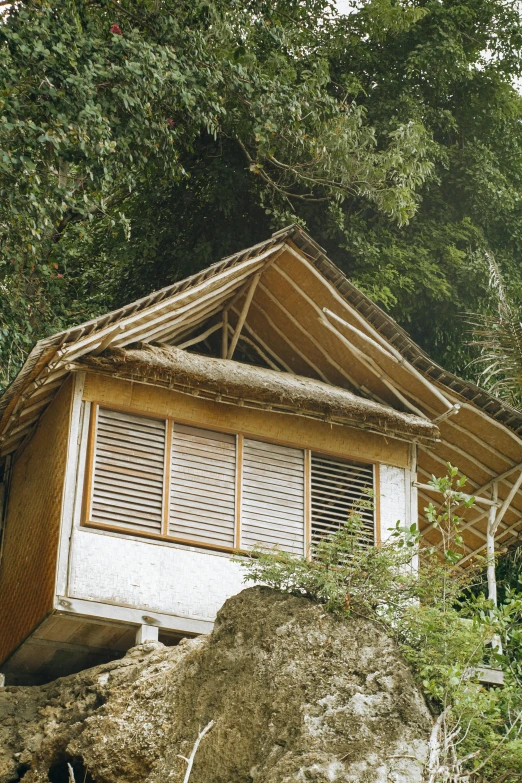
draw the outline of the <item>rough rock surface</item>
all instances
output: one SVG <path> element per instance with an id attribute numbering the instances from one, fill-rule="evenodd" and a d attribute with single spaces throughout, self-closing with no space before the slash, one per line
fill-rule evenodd
<path id="1" fill-rule="evenodd" d="M 421 780 L 431 722 L 427 707 L 395 645 L 372 623 L 362 619 L 338 620 L 310 602 L 258 587 L 247 590 L 225 602 L 212 635 L 184 641 L 174 648 L 148 643 L 132 649 L 124 658 L 42 686 L 0 689 L 0 783 L 10 783 L 24 777 L 24 783 L 67 781 L 67 762 L 72 763 L 78 783 L 182 783 L 187 763 L 177 754 L 188 756 L 199 731 L 213 718 L 215 725 L 203 739 L 196 755 L 190 783 L 392 783 L 413 783 Z"/>

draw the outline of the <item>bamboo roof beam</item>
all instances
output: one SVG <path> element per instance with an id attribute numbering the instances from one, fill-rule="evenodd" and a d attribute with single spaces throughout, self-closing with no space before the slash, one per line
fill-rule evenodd
<path id="1" fill-rule="evenodd" d="M 276 371 L 281 372 L 281 368 L 276 365 L 262 350 L 259 346 L 254 343 L 254 341 L 247 337 L 242 333 L 239 339 L 240 341 L 245 343 L 253 348 L 263 360 L 267 363 L 270 368 Z"/>
<path id="2" fill-rule="evenodd" d="M 447 398 L 412 365 L 408 362 L 402 356 L 393 346 L 386 344 L 385 348 L 382 344 L 382 340 L 378 341 L 369 336 L 327 308 L 323 308 L 323 311 L 327 317 L 336 321 L 374 347 L 382 354 L 396 363 L 404 367 L 438 398 L 447 408 L 449 412 L 455 407 Z"/>
<path id="3" fill-rule="evenodd" d="M 282 368 L 291 374 L 295 374 L 294 370 L 279 357 L 272 348 L 269 347 L 259 336 L 246 321 L 244 328 L 251 336 L 253 340 L 257 342 L 266 353 L 271 356 L 273 360 L 277 362 L 280 366 L 278 369 Z M 235 309 L 232 310 L 237 316 L 239 315 Z"/>
<path id="4" fill-rule="evenodd" d="M 169 329 L 164 331 L 154 342 L 166 344 L 174 343 L 179 339 L 185 339 L 197 328 L 204 325 L 206 321 L 219 313 L 221 309 L 221 300 L 208 302 L 203 308 L 196 308 L 188 314 L 181 318 L 171 322 Z"/>
<path id="5" fill-rule="evenodd" d="M 520 526 L 522 519 L 520 516 L 515 522 L 501 532 L 498 537 L 498 542 L 501 546 L 501 539 L 505 537 L 507 534 L 515 532 L 520 534 Z M 459 561 L 459 566 L 463 565 L 466 562 L 470 559 L 479 555 L 483 550 L 487 548 L 486 542 L 479 547 L 464 557 Z"/>
<path id="6" fill-rule="evenodd" d="M 465 493 L 461 493 L 465 500 L 470 500 L 474 497 L 475 502 L 488 506 L 500 507 L 500 503 L 484 497 L 476 496 L 469 495 Z M 445 494 L 436 488 L 424 483 L 418 482 L 413 482 L 413 484 L 416 488 L 426 490 L 438 494 Z"/>
<path id="7" fill-rule="evenodd" d="M 320 317 L 322 317 L 322 310 L 313 299 L 310 298 L 299 286 L 279 265 L 273 268 L 278 274 L 284 278 L 297 293 L 304 298 L 307 303 L 311 306 Z M 355 389 L 361 389 L 360 384 L 337 362 L 333 358 L 323 347 L 320 342 L 314 340 L 314 344 L 320 349 L 327 359 L 349 382 Z M 312 335 L 308 334 L 308 338 L 312 339 Z M 285 310 L 289 315 L 288 310 Z"/>
<path id="8" fill-rule="evenodd" d="M 189 313 L 192 309 L 209 304 L 219 299 L 224 299 L 245 277 L 251 275 L 251 269 L 236 278 L 227 279 L 222 285 L 207 292 L 186 304 L 176 308 L 172 306 L 165 312 L 151 320 L 126 330 L 122 336 L 114 341 L 113 347 L 122 347 L 138 340 L 142 342 L 150 342 L 160 339 L 160 334 L 172 325 L 172 319 L 180 319 L 182 315 Z M 169 322 L 166 327 L 165 322 Z"/>
<path id="9" fill-rule="evenodd" d="M 444 404 L 445 408 L 451 409 L 452 405 L 447 398 L 410 363 L 406 361 L 400 352 L 379 334 L 377 330 L 344 298 L 332 287 L 331 293 L 338 303 L 358 321 L 364 329 L 368 331 L 374 342 L 378 343 L 389 353 L 393 353 L 400 362 L 427 388 Z M 315 277 L 325 286 L 327 285 L 325 279 L 321 274 L 308 259 L 296 250 L 288 242 L 287 250 L 302 263 L 306 265 Z"/>
<path id="10" fill-rule="evenodd" d="M 260 281 L 262 272 L 258 272 L 253 278 L 250 284 L 234 331 L 227 352 L 226 359 L 232 359 L 242 329 L 247 317 L 255 291 Z"/>
<path id="11" fill-rule="evenodd" d="M 107 334 L 96 349 L 92 351 L 93 355 L 99 355 L 104 350 L 109 347 L 119 333 L 120 334 L 123 330 L 123 326 L 119 323 L 112 331 Z"/>
<path id="12" fill-rule="evenodd" d="M 463 526 L 462 530 L 465 530 L 471 527 L 483 519 L 488 513 L 480 513 L 478 516 Z M 442 458 L 435 454 L 426 450 L 432 458 L 440 463 L 445 466 L 445 462 Z M 433 523 L 430 523 L 423 528 L 423 533 L 427 532 L 433 528 Z M 473 482 L 468 478 L 469 483 L 475 484 L 478 492 L 484 491 L 474 482 Z M 427 471 L 423 470 L 419 465 L 419 471 L 429 475 Z M 513 513 L 517 513 L 518 509 L 513 509 Z M 508 484 L 508 486 L 510 489 L 512 485 Z"/>
<path id="13" fill-rule="evenodd" d="M 331 356 L 324 347 L 289 311 L 262 283 L 260 287 L 265 294 L 299 331 L 304 334 L 307 338 L 320 352 L 326 359 L 350 384 L 354 388 L 358 389 L 359 385 Z"/>
<path id="14" fill-rule="evenodd" d="M 341 340 L 352 354 L 356 356 L 362 364 L 390 390 L 400 401 L 404 405 L 417 415 L 426 418 L 424 414 L 405 398 L 395 387 L 386 376 L 386 375 L 380 368 L 376 368 L 370 358 L 365 356 L 360 350 L 346 339 L 339 331 L 339 330 L 323 318 L 320 322 Z"/>
<path id="15" fill-rule="evenodd" d="M 492 521 L 492 534 L 494 535 L 506 512 L 510 506 L 513 499 L 522 484 L 522 471 L 517 478 L 509 493 Z"/>
<path id="16" fill-rule="evenodd" d="M 201 342 L 214 333 L 223 327 L 223 322 L 220 322 L 210 327 L 202 333 L 181 344 L 176 346 L 180 349 L 186 349 L 186 348 Z"/>
<path id="17" fill-rule="evenodd" d="M 294 344 L 274 322 L 258 303 L 254 300 L 252 304 L 254 308 L 260 311 L 271 327 L 277 333 L 296 355 L 300 358 L 326 383 L 332 385 L 330 379 L 301 351 Z"/>
<path id="18" fill-rule="evenodd" d="M 246 274 L 241 274 L 241 280 L 247 275 L 256 270 L 265 258 L 283 247 L 283 243 L 279 243 L 258 254 L 234 266 L 229 267 L 193 286 L 187 288 L 148 306 L 145 310 L 141 309 L 127 316 L 121 317 L 120 323 L 126 328 L 152 314 L 167 310 L 163 315 L 167 318 L 172 316 L 173 306 L 189 297 L 194 299 L 205 289 L 219 281 L 228 280 L 238 281 L 238 272 Z M 108 332 L 114 328 L 114 322 L 97 331 L 94 321 L 94 331 L 76 341 L 64 345 L 60 352 L 60 359 L 67 354 L 68 358 L 72 360 L 86 351 L 98 347 Z M 133 328 L 133 334 L 145 325 L 141 324 L 137 328 Z"/>
<path id="19" fill-rule="evenodd" d="M 225 307 L 222 314 L 222 319 L 221 323 L 222 327 L 221 350 L 221 358 L 226 358 L 228 351 L 228 326 L 229 328 L 228 319 L 228 311 Z"/>

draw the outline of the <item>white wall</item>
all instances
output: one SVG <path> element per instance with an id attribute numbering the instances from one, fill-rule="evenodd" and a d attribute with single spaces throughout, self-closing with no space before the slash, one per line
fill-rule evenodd
<path id="1" fill-rule="evenodd" d="M 411 502 L 410 498 L 411 488 L 409 484 L 411 480 L 411 471 L 401 468 L 385 465 L 380 465 L 380 510 L 381 532 L 381 541 L 386 541 L 390 535 L 390 528 L 394 527 L 399 519 L 402 524 L 410 524 L 411 510 Z"/>
<path id="2" fill-rule="evenodd" d="M 69 597 L 136 608 L 145 611 L 175 615 L 187 618 L 213 621 L 217 612 L 227 598 L 245 588 L 242 568 L 228 556 L 201 550 L 194 551 L 168 544 L 78 528 L 73 531 L 68 593 Z M 177 629 L 174 616 L 171 629 Z"/>

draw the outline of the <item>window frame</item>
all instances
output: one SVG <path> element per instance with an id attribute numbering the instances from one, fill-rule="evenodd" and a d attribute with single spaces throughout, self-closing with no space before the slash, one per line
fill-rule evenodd
<path id="1" fill-rule="evenodd" d="M 294 442 L 264 437 L 256 433 L 207 424 L 192 420 L 165 415 L 151 411 L 99 401 L 91 401 L 90 408 L 80 527 L 90 528 L 130 536 L 182 545 L 200 550 L 207 550 L 232 554 L 250 554 L 245 550 L 241 550 L 239 546 L 241 538 L 241 510 L 243 478 L 243 446 L 245 437 L 266 443 L 298 449 L 304 453 L 304 556 L 310 559 L 312 527 L 312 500 L 311 471 L 312 453 L 372 465 L 374 473 L 374 538 L 376 547 L 381 545 L 380 502 L 380 466 L 378 462 L 339 452 L 302 446 Z M 91 520 L 98 413 L 100 407 L 111 410 L 165 421 L 165 442 L 163 500 L 161 534 L 142 531 Z M 169 502 L 171 483 L 171 460 L 174 422 L 211 431 L 234 435 L 236 439 L 236 491 L 234 541 L 233 547 L 197 541 L 169 535 Z"/>

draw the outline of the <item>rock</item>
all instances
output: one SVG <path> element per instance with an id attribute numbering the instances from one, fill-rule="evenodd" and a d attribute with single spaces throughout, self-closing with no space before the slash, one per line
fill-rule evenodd
<path id="1" fill-rule="evenodd" d="M 424 700 L 397 648 L 376 624 L 361 618 L 338 619 L 310 601 L 255 586 L 228 600 L 219 614 L 212 635 L 184 641 L 172 648 L 148 643 L 132 649 L 124 658 L 39 687 L 8 687 L 0 691 L 0 783 L 11 783 L 24 777 L 24 783 L 68 783 L 67 761 L 72 765 L 78 783 L 182 783 L 187 764 L 180 756 L 189 756 L 199 731 L 212 719 L 216 723 L 200 743 L 189 783 L 415 783 L 421 780 L 431 722 Z"/>

